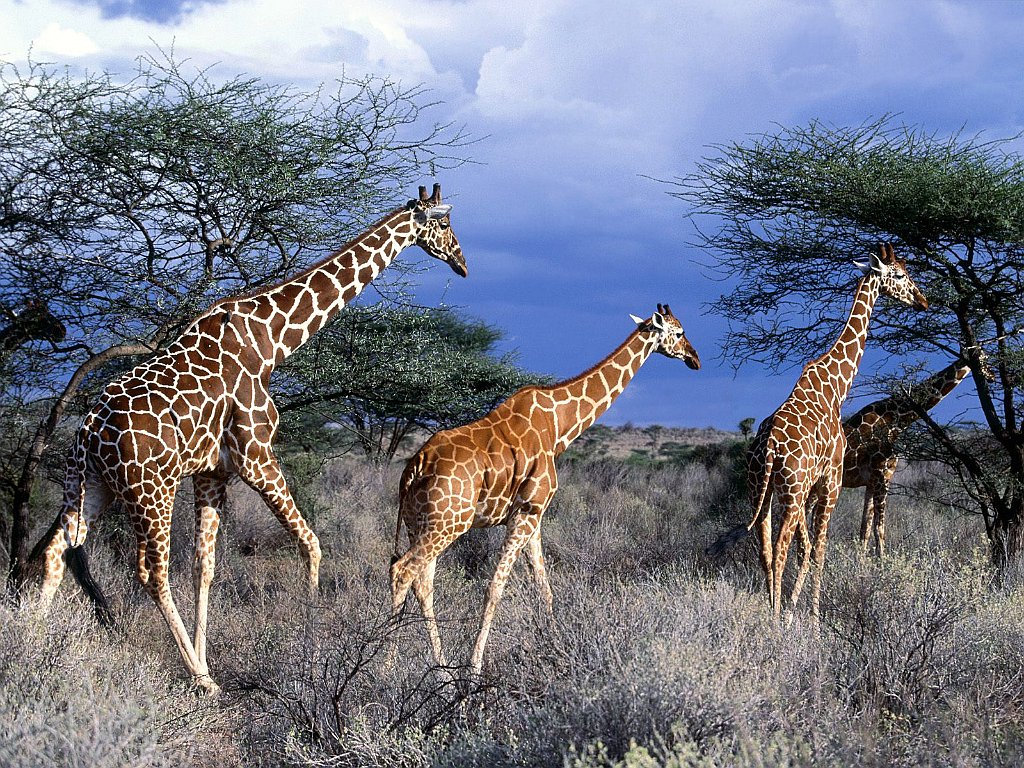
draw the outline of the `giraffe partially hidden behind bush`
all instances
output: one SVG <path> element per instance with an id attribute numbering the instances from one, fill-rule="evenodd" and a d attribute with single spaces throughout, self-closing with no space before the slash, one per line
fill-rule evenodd
<path id="1" fill-rule="evenodd" d="M 840 490 L 846 441 L 839 415 L 862 358 L 872 311 L 880 293 L 922 310 L 929 304 L 907 273 L 905 262 L 896 259 L 891 245 L 883 244 L 867 264 L 856 264 L 865 275 L 857 284 L 851 313 L 837 341 L 824 355 L 806 364 L 791 393 L 778 410 L 761 423 L 748 454 L 748 486 L 753 512 L 748 528 L 759 526 L 761 557 L 771 609 L 777 618 L 781 615 L 782 579 L 789 547 L 795 532 L 800 532 L 804 555 L 791 596 L 791 604 L 795 606 L 809 565 L 806 525 L 801 523 L 809 497 L 815 496 L 813 548 L 810 553 L 815 566 L 812 594 L 812 617 L 817 618 L 828 522 Z M 773 495 L 778 497 L 783 514 L 773 548 L 771 508 Z"/>
<path id="2" fill-rule="evenodd" d="M 531 386 L 519 390 L 487 415 L 469 424 L 437 433 L 409 460 L 400 482 L 398 519 L 395 537 L 395 554 L 390 571 L 394 615 L 400 613 L 411 586 L 422 608 L 434 656 L 439 665 L 446 664 L 433 607 L 433 583 L 437 558 L 453 541 L 470 529 L 506 524 L 507 531 L 497 568 L 490 584 L 471 662 L 474 673 L 480 673 L 486 642 L 495 611 L 519 552 L 525 547 L 537 588 L 550 613 L 553 600 L 543 561 L 540 526 L 542 517 L 557 488 L 555 459 L 610 406 L 653 352 L 684 361 L 693 370 L 700 368 L 699 358 L 667 304 L 660 306 L 648 320 L 632 317 L 637 327 L 611 355 L 579 376 L 551 387 Z M 399 540 L 403 523 L 409 535 L 409 549 L 401 555 Z"/>
<path id="3" fill-rule="evenodd" d="M 439 184 L 429 197 L 421 186 L 419 198 L 395 210 L 343 248 L 292 279 L 250 295 L 218 301 L 165 350 L 106 387 L 97 405 L 87 414 L 69 458 L 62 511 L 53 533 L 45 543 L 45 574 L 41 595 L 42 606 L 48 606 L 63 576 L 65 550 L 83 544 L 89 524 L 115 499 L 123 504 L 137 536 L 138 577 L 163 614 L 187 668 L 199 685 L 214 694 L 218 689 L 209 673 L 206 657 L 208 594 L 213 575 L 215 541 L 229 476 L 234 472 L 259 493 L 302 548 L 311 590 L 317 588 L 320 551 L 318 539 L 297 510 L 271 446 L 279 418 L 267 388 L 273 369 L 318 331 L 407 247 L 417 245 L 464 277 L 467 273 L 461 248 L 449 225 L 449 206 L 442 204 Z M 183 477 L 192 475 L 196 512 L 194 641 L 190 639 L 174 603 L 168 580 L 171 516 L 176 488 Z"/>
<path id="4" fill-rule="evenodd" d="M 968 359 L 961 358 L 929 377 L 915 384 L 912 390 L 883 398 L 867 405 L 844 421 L 843 427 L 846 438 L 842 487 L 847 488 L 865 487 L 860 539 L 862 548 L 866 551 L 872 537 L 878 556 L 885 555 L 885 519 L 889 486 L 898 464 L 897 442 L 901 435 L 926 412 L 943 400 L 972 372 Z M 979 357 L 979 370 L 983 376 L 992 375 Z"/>

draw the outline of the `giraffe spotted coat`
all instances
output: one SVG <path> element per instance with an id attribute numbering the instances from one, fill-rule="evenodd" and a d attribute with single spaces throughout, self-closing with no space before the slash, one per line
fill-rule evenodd
<path id="1" fill-rule="evenodd" d="M 316 589 L 321 555 L 318 540 L 296 507 L 271 446 L 279 419 L 269 392 L 269 378 L 276 366 L 304 343 L 404 250 L 415 243 L 465 277 L 465 262 L 449 221 L 449 206 L 442 205 L 439 184 L 430 195 L 421 186 L 419 198 L 394 211 L 339 251 L 290 280 L 253 294 L 219 301 L 200 316 L 166 349 L 107 386 L 80 429 L 68 462 L 60 523 L 45 550 L 45 573 L 40 602 L 47 607 L 63 576 L 65 549 L 83 544 L 90 524 L 115 499 L 123 504 L 137 537 L 137 575 L 162 612 L 188 669 L 198 684 L 215 693 L 206 660 L 206 627 L 209 587 L 213 577 L 215 542 L 229 476 L 235 473 L 258 492 L 299 545 L 306 563 L 310 589 Z M 174 603 L 168 581 L 171 517 L 177 485 L 185 476 L 193 476 L 196 517 L 195 560 L 196 620 L 194 637 L 191 641 Z"/>
<path id="2" fill-rule="evenodd" d="M 757 526 L 761 545 L 760 556 L 771 608 L 776 618 L 781 614 L 782 582 L 788 551 L 795 533 L 800 532 L 804 557 L 791 594 L 791 605 L 796 605 L 810 562 L 806 554 L 810 546 L 804 516 L 808 499 L 814 496 L 814 540 L 811 554 L 815 567 L 812 595 L 812 615 L 817 618 L 828 521 L 840 491 L 846 442 L 839 413 L 859 367 L 875 302 L 881 293 L 923 310 L 928 302 L 907 274 L 905 263 L 896 258 L 891 245 L 883 244 L 867 265 L 858 265 L 865 275 L 857 284 L 851 313 L 837 341 L 824 355 L 806 364 L 788 399 L 761 424 L 749 450 L 747 477 L 753 516 L 749 527 Z M 783 513 L 773 547 L 771 507 L 773 497 L 777 498 Z"/>
<path id="3" fill-rule="evenodd" d="M 552 387 L 524 387 L 478 421 L 437 433 L 409 460 L 400 482 L 399 507 L 391 581 L 394 614 L 400 612 L 411 586 L 421 606 L 436 663 L 445 664 L 433 606 L 433 582 L 437 558 L 456 539 L 470 529 L 505 524 L 507 531 L 496 570 L 489 587 L 470 665 L 479 673 L 493 616 L 519 552 L 525 547 L 536 585 L 549 611 L 553 602 L 542 553 L 540 522 L 557 488 L 556 458 L 610 406 L 653 352 L 682 360 L 692 369 L 700 368 L 699 358 L 668 306 L 660 307 L 649 320 L 634 319 L 639 326 L 610 356 L 579 376 Z M 410 542 L 404 554 L 400 551 L 399 536 L 404 523 Z"/>

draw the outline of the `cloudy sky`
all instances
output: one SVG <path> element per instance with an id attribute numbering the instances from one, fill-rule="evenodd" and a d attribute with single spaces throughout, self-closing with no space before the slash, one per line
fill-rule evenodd
<path id="1" fill-rule="evenodd" d="M 603 422 L 733 428 L 744 416 L 766 417 L 788 393 L 799 370 L 773 374 L 750 365 L 736 372 L 719 358 L 723 324 L 702 306 L 722 292 L 689 244 L 694 233 L 682 207 L 655 179 L 686 175 L 712 145 L 816 119 L 849 126 L 890 112 L 932 131 L 981 133 L 992 138 L 1016 135 L 1024 128 L 1024 4 L 1005 2 L 654 0 L 237 0 L 0 0 L 0 57 L 18 62 L 31 50 L 35 59 L 130 73 L 135 56 L 161 46 L 227 77 L 243 72 L 304 87 L 362 73 L 385 75 L 409 85 L 423 84 L 443 103 L 432 118 L 462 123 L 479 140 L 470 153 L 477 162 L 441 178 L 470 267 L 470 278 L 460 282 L 439 264 L 423 280 L 423 300 L 444 300 L 501 328 L 524 366 L 565 378 L 607 355 L 631 329 L 628 313 L 647 316 L 658 302 L 670 302 L 705 364 L 699 373 L 659 356 L 647 364 Z"/>

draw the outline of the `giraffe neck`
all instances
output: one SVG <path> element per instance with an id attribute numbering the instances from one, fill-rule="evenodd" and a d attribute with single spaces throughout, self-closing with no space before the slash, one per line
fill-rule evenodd
<path id="1" fill-rule="evenodd" d="M 970 373 L 970 367 L 961 359 L 915 385 L 911 391 L 904 395 L 895 395 L 887 399 L 896 413 L 896 418 L 901 423 L 907 425 L 919 419 L 920 409 L 927 411 L 933 408 L 955 389 Z"/>
<path id="2" fill-rule="evenodd" d="M 393 212 L 335 253 L 296 276 L 266 290 L 229 303 L 221 302 L 214 310 L 232 310 L 232 304 L 245 316 L 259 318 L 260 330 L 270 338 L 266 356 L 275 366 L 305 343 L 373 280 L 406 248 L 416 242 L 416 228 L 413 211 L 403 207 Z"/>
<path id="3" fill-rule="evenodd" d="M 638 370 L 656 349 L 658 340 L 651 334 L 644 334 L 636 330 L 606 358 L 580 375 L 548 389 L 554 401 L 553 410 L 555 430 L 555 453 L 560 454 L 574 440 L 600 417 L 624 390 Z"/>
<path id="4" fill-rule="evenodd" d="M 857 287 L 849 317 L 838 339 L 824 355 L 806 367 L 800 381 L 809 386 L 821 396 L 826 404 L 838 411 L 848 395 L 863 356 L 871 315 L 880 292 L 881 280 L 877 275 L 871 274 L 861 279 Z"/>

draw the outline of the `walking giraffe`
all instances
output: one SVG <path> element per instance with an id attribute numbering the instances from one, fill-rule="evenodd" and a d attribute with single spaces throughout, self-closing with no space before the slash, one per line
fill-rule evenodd
<path id="1" fill-rule="evenodd" d="M 883 557 L 885 549 L 885 519 L 889 486 L 898 464 L 896 444 L 901 435 L 926 412 L 934 407 L 955 389 L 971 372 L 970 362 L 963 357 L 933 375 L 915 384 L 911 391 L 890 396 L 868 404 L 843 422 L 846 439 L 842 484 L 844 488 L 865 487 L 860 539 L 862 548 L 866 551 L 872 537 L 878 555 Z M 983 360 L 979 360 L 981 375 L 990 376 Z"/>
<path id="2" fill-rule="evenodd" d="M 540 522 L 557 488 L 555 459 L 614 402 L 647 359 L 655 352 L 683 361 L 694 371 L 700 367 L 699 357 L 667 305 L 658 305 L 658 311 L 646 320 L 631 316 L 638 328 L 604 360 L 578 376 L 551 387 L 529 386 L 519 390 L 487 415 L 469 424 L 437 433 L 409 460 L 400 481 L 399 512 L 395 538 L 395 554 L 390 571 L 394 615 L 400 613 L 411 586 L 422 608 L 435 660 L 442 666 L 445 662 L 433 606 L 433 583 L 437 559 L 452 542 L 470 529 L 506 524 L 507 532 L 497 568 L 490 584 L 471 662 L 474 673 L 480 673 L 487 638 L 495 611 L 519 552 L 525 547 L 537 587 L 550 614 L 553 600 L 545 569 L 541 543 Z M 409 535 L 409 550 L 400 555 L 399 538 L 403 523 Z"/>
<path id="3" fill-rule="evenodd" d="M 48 607 L 63 575 L 65 550 L 83 544 L 90 523 L 115 498 L 123 503 L 138 538 L 138 577 L 162 612 L 188 670 L 200 686 L 216 694 L 206 659 L 208 594 L 213 575 L 215 542 L 229 475 L 234 472 L 259 493 L 302 548 L 312 591 L 318 586 L 319 541 L 297 510 L 271 446 L 279 419 L 267 387 L 273 370 L 335 315 L 407 247 L 416 244 L 432 256 L 447 262 L 458 275 L 466 276 L 465 260 L 449 221 L 450 206 L 442 204 L 439 184 L 429 197 L 421 186 L 419 197 L 391 213 L 336 253 L 291 279 L 250 295 L 219 301 L 199 317 L 167 349 L 106 387 L 97 405 L 87 414 L 69 458 L 60 523 L 45 548 L 45 573 L 40 602 Z M 194 641 L 190 639 L 174 603 L 167 578 L 171 517 L 175 492 L 182 477 L 193 475 L 196 515 Z"/>
<path id="4" fill-rule="evenodd" d="M 788 399 L 770 416 L 762 422 L 748 452 L 748 483 L 754 515 L 747 528 L 759 525 L 761 556 L 771 608 L 777 619 L 781 614 L 782 577 L 793 534 L 799 530 L 805 554 L 790 598 L 794 607 L 811 561 L 805 556 L 809 543 L 803 517 L 808 498 L 815 496 L 813 558 L 815 569 L 812 597 L 812 616 L 817 618 L 828 522 L 840 490 L 846 441 L 839 414 L 862 358 L 872 311 L 880 293 L 919 309 L 926 309 L 929 303 L 907 274 L 905 262 L 896 258 L 891 245 L 883 244 L 867 264 L 856 264 L 864 274 L 857 284 L 851 313 L 837 341 L 824 355 L 806 364 Z M 778 496 L 783 515 L 773 549 L 771 510 L 772 495 Z"/>

